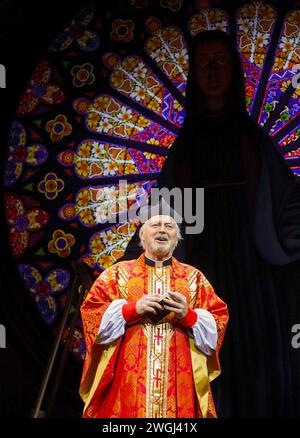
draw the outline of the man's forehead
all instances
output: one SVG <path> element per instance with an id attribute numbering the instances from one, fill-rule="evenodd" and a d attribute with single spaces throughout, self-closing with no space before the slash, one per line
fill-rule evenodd
<path id="1" fill-rule="evenodd" d="M 157 216 L 153 216 L 145 223 L 151 224 L 156 223 L 163 224 L 170 223 L 173 225 L 177 224 L 176 223 L 174 219 L 170 216 L 166 215 L 155 215 Z"/>

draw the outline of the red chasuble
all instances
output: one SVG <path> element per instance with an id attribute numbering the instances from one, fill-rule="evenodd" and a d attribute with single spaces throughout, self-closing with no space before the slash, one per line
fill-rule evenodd
<path id="1" fill-rule="evenodd" d="M 223 339 L 228 318 L 227 306 L 215 293 L 212 287 L 202 273 L 189 265 L 183 264 L 172 258 L 172 263 L 166 266 L 148 266 L 143 255 L 136 260 L 119 262 L 106 270 L 98 277 L 82 305 L 81 312 L 87 350 L 80 389 L 80 394 L 85 403 L 83 417 L 90 418 L 104 417 L 171 418 L 217 417 L 209 383 L 221 373 L 218 354 Z M 168 291 L 177 291 L 185 295 L 190 308 L 206 309 L 215 317 L 218 330 L 218 343 L 215 353 L 208 357 L 195 346 L 193 337 L 187 328 L 171 313 L 162 320 L 154 324 L 143 318 L 126 324 L 124 336 L 107 345 L 100 345 L 95 343 L 103 315 L 111 302 L 117 299 L 126 299 L 129 304 L 135 302 L 145 294 L 163 294 Z"/>

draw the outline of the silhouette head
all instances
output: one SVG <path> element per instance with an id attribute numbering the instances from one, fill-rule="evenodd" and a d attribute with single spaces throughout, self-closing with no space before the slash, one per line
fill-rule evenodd
<path id="1" fill-rule="evenodd" d="M 244 84 L 244 75 L 239 55 L 233 40 L 227 33 L 220 31 L 205 31 L 198 34 L 192 39 L 189 50 L 189 70 L 186 97 L 186 103 L 187 117 L 194 117 L 207 112 L 220 112 L 229 111 L 233 113 L 237 113 L 246 112 Z"/>

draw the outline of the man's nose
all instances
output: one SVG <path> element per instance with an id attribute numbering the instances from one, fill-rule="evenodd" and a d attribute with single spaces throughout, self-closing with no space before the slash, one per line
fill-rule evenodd
<path id="1" fill-rule="evenodd" d="M 165 227 L 164 223 L 163 225 L 162 223 L 159 228 L 159 232 L 164 233 L 166 232 Z"/>

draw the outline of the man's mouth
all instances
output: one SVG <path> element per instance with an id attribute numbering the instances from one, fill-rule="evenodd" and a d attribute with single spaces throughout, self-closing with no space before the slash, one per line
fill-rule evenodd
<path id="1" fill-rule="evenodd" d="M 155 241 L 156 240 L 160 242 L 168 242 L 168 241 L 167 237 L 161 236 L 157 236 L 159 237 L 155 237 Z"/>

